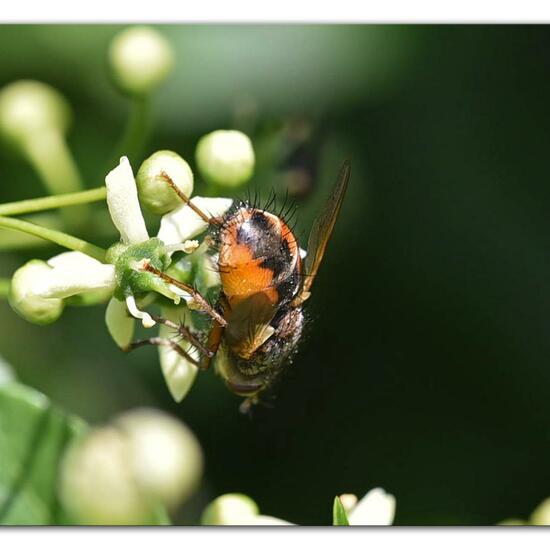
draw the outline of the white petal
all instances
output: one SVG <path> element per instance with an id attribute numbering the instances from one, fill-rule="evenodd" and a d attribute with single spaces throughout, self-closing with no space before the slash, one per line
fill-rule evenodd
<path id="1" fill-rule="evenodd" d="M 48 263 L 53 269 L 46 273 L 33 285 L 32 293 L 43 298 L 65 298 L 83 292 L 99 290 L 114 290 L 116 282 L 114 265 L 104 264 L 80 252 L 66 252 L 50 259 Z"/>
<path id="2" fill-rule="evenodd" d="M 123 349 L 127 347 L 133 339 L 135 324 L 135 320 L 129 316 L 125 303 L 113 297 L 110 301 L 106 309 L 105 317 L 105 321 L 110 334 L 118 346 Z"/>
<path id="3" fill-rule="evenodd" d="M 172 396 L 176 402 L 180 402 L 188 392 L 192 385 L 197 374 L 198 368 L 168 346 L 159 346 L 159 358 L 162 371 L 169 390 Z M 182 341 L 178 344 L 196 360 L 200 360 L 200 356 L 197 350 L 184 341 Z M 161 312 L 162 316 L 176 322 L 180 320 L 174 309 L 163 308 Z M 159 336 L 165 338 L 169 338 L 174 336 L 174 330 L 162 325 L 159 330 Z M 184 308 L 179 311 L 185 311 Z M 189 311 L 187 315 L 189 318 Z"/>
<path id="4" fill-rule="evenodd" d="M 162 217 L 158 238 L 162 240 L 164 244 L 169 245 L 181 243 L 198 235 L 207 229 L 208 224 L 190 208 L 187 204 L 183 205 Z M 231 207 L 232 199 L 222 198 L 215 198 L 195 197 L 190 201 L 207 215 L 214 217 L 222 216 Z"/>
<path id="5" fill-rule="evenodd" d="M 105 180 L 107 191 L 107 202 L 112 221 L 119 231 L 123 242 L 127 244 L 133 244 L 146 241 L 149 237 L 138 199 L 136 183 L 127 157 L 121 157 L 119 166 L 114 169 L 106 176 Z"/>
<path id="6" fill-rule="evenodd" d="M 392 525 L 395 513 L 395 497 L 387 493 L 382 488 L 375 488 L 368 492 L 348 514 L 348 518 L 350 525 Z"/>

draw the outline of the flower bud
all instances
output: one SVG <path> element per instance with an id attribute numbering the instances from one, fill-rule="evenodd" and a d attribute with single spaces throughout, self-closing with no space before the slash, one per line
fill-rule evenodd
<path id="1" fill-rule="evenodd" d="M 60 485 L 60 499 L 72 519 L 82 524 L 101 525 L 130 525 L 146 523 L 153 517 L 152 504 L 144 497 L 129 465 L 132 459 L 128 442 L 118 429 L 111 426 L 93 430 L 70 447 L 62 462 Z"/>
<path id="2" fill-rule="evenodd" d="M 31 260 L 24 265 L 15 272 L 12 278 L 8 299 L 11 306 L 18 314 L 29 322 L 41 325 L 46 325 L 55 322 L 63 312 L 64 306 L 63 300 L 58 298 L 43 298 L 35 295 L 32 290 L 38 282 L 49 275 L 52 269 L 49 265 L 40 260 Z"/>
<path id="3" fill-rule="evenodd" d="M 533 512 L 530 518 L 530 523 L 533 525 L 550 525 L 550 497 L 541 502 Z"/>
<path id="4" fill-rule="evenodd" d="M 51 132 L 64 134 L 70 125 L 70 107 L 62 95 L 49 85 L 37 81 L 27 80 L 21 80 L 5 86 L 0 92 L 0 135 L 15 147 L 25 148 L 28 141 L 39 135 L 49 134 Z"/>
<path id="5" fill-rule="evenodd" d="M 113 524 L 120 525 L 147 524 L 153 522 L 155 510 L 160 505 L 172 508 L 187 498 L 196 487 L 202 475 L 202 454 L 198 443 L 193 435 L 182 423 L 163 413 L 150 409 L 137 409 L 124 414 L 115 419 L 111 425 L 95 429 L 71 445 L 63 460 L 61 471 L 60 492 L 61 500 L 70 517 L 84 524 Z"/>
<path id="6" fill-rule="evenodd" d="M 231 130 L 218 130 L 206 135 L 200 139 L 196 151 L 196 159 L 197 165 L 203 177 L 209 182 L 219 185 L 231 187 L 243 184 L 252 177 L 255 161 L 254 153 L 250 139 L 242 132 Z"/>
<path id="7" fill-rule="evenodd" d="M 143 96 L 149 93 L 164 80 L 174 65 L 174 54 L 170 45 L 158 31 L 150 27 L 136 26 L 123 31 L 114 38 L 110 47 L 108 57 L 114 79 L 122 91 L 133 96 Z"/>
<path id="8" fill-rule="evenodd" d="M 156 152 L 143 162 L 137 174 L 136 179 L 140 204 L 152 212 L 161 215 L 171 211 L 183 204 L 181 199 L 171 187 L 163 174 L 167 175 L 186 197 L 190 198 L 193 190 L 193 174 L 187 162 L 176 153 L 164 150 Z"/>
<path id="9" fill-rule="evenodd" d="M 142 491 L 148 495 L 153 501 L 161 503 L 169 509 L 173 509 L 187 499 L 197 488 L 202 476 L 203 466 L 203 458 L 199 443 L 191 431 L 181 422 L 175 418 L 159 411 L 144 408 L 131 411 L 118 417 L 113 423 L 128 437 L 131 458 L 128 465 L 132 469 L 134 476 Z"/>
<path id="10" fill-rule="evenodd" d="M 245 525 L 249 523 L 251 519 L 259 514 L 259 510 L 257 504 L 249 497 L 243 494 L 237 493 L 228 493 L 217 498 L 209 504 L 202 514 L 201 521 L 202 525 Z"/>

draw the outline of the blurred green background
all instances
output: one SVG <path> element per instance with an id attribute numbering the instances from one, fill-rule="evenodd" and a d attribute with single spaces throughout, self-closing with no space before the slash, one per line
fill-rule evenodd
<path id="1" fill-rule="evenodd" d="M 177 51 L 176 70 L 154 99 L 154 125 L 144 156 L 162 147 L 175 150 L 191 161 L 198 137 L 217 128 L 239 127 L 251 135 L 261 164 L 252 186 L 263 193 L 290 186 L 299 207 L 297 233 L 305 235 L 332 185 L 342 159 L 351 157 L 353 172 L 349 193 L 308 308 L 311 322 L 296 359 L 270 408 L 258 408 L 251 419 L 238 414 L 238 401 L 211 372 L 202 374 L 181 406 L 170 400 L 154 349 L 142 349 L 127 356 L 117 350 L 103 324 L 104 308 L 68 308 L 58 323 L 41 329 L 18 318 L 5 302 L 0 303 L 0 352 L 15 368 L 20 379 L 91 422 L 101 422 L 130 407 L 152 404 L 181 417 L 196 433 L 206 454 L 206 474 L 200 491 L 182 509 L 178 522 L 196 522 L 205 503 L 222 493 L 236 491 L 251 495 L 265 513 L 303 524 L 330 524 L 332 498 L 345 491 L 362 495 L 374 486 L 382 486 L 397 497 L 396 524 L 492 524 L 511 516 L 527 516 L 550 491 L 550 218 L 550 28 L 543 26 L 274 26 L 179 25 L 161 27 Z M 75 120 L 69 141 L 89 187 L 99 186 L 126 120 L 128 103 L 111 84 L 105 67 L 108 44 L 122 26 L 0 26 L 0 85 L 22 78 L 44 80 L 61 90 L 74 108 Z M 42 186 L 29 167 L 4 149 L 0 150 L 0 202 L 44 195 Z M 0 276 L 7 277 L 27 258 L 52 256 L 56 248 L 0 252 Z M 275 148 L 282 151 L 275 165 L 261 162 Z"/>

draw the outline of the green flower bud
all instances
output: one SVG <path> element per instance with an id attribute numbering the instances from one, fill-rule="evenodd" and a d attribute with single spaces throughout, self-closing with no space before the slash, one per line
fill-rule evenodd
<path id="1" fill-rule="evenodd" d="M 187 162 L 177 154 L 171 151 L 164 150 L 156 152 L 143 162 L 137 174 L 136 179 L 140 204 L 152 212 L 161 215 L 173 210 L 182 205 L 182 201 L 163 176 L 164 172 L 186 197 L 191 197 L 193 190 L 193 174 Z"/>
<path id="2" fill-rule="evenodd" d="M 202 175 L 207 181 L 218 185 L 232 187 L 240 185 L 249 180 L 253 174 L 255 159 L 254 153 L 250 139 L 242 132 L 231 130 L 218 130 L 206 135 L 200 139 L 196 151 L 196 160 L 198 168 Z"/>
<path id="3" fill-rule="evenodd" d="M 217 498 L 209 504 L 202 514 L 201 521 L 202 525 L 245 525 L 249 523 L 250 519 L 260 514 L 257 504 L 251 498 L 246 495 L 238 493 L 228 493 Z"/>
<path id="4" fill-rule="evenodd" d="M 48 264 L 40 260 L 31 260 L 24 265 L 15 272 L 12 278 L 8 299 L 12 309 L 29 322 L 41 325 L 46 325 L 55 322 L 62 314 L 64 307 L 64 303 L 62 299 L 56 298 L 42 298 L 33 294 L 32 289 L 35 284 L 47 273 L 52 269 Z"/>
<path id="5" fill-rule="evenodd" d="M 109 49 L 108 60 L 116 83 L 124 93 L 134 96 L 143 96 L 147 94 L 164 81 L 174 64 L 174 53 L 169 43 L 159 32 L 150 27 L 136 26 L 123 31 L 114 38 Z"/>
<path id="6" fill-rule="evenodd" d="M 62 462 L 60 484 L 60 494 L 61 500 L 70 517 L 83 524 L 106 524 L 126 525 L 151 523 L 155 510 L 159 504 L 171 509 L 187 499 L 196 488 L 202 475 L 203 462 L 201 449 L 196 439 L 186 426 L 177 420 L 163 413 L 150 409 L 138 409 L 124 414 L 105 427 L 94 429 L 71 445 Z"/>
<path id="7" fill-rule="evenodd" d="M 0 135 L 7 141 L 17 148 L 26 147 L 27 143 L 38 135 L 46 134 L 51 132 L 64 134 L 69 127 L 71 118 L 70 107 L 62 95 L 49 85 L 37 81 L 27 80 L 21 80 L 5 86 L 0 92 Z"/>

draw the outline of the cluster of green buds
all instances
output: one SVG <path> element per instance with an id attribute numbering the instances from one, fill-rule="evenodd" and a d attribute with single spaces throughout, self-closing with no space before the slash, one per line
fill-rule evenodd
<path id="1" fill-rule="evenodd" d="M 169 74 L 175 56 L 168 42 L 154 29 L 134 26 L 116 36 L 109 51 L 109 61 L 113 78 L 120 89 L 134 100 L 138 114 L 129 125 L 130 133 L 123 140 L 120 161 L 105 177 L 105 187 L 84 191 L 77 168 L 64 139 L 70 121 L 70 110 L 64 98 L 49 86 L 36 82 L 17 82 L 0 90 L 0 135 L 32 164 L 53 197 L 0 205 L 0 229 L 17 230 L 61 245 L 70 250 L 45 260 L 35 259 L 20 267 L 11 278 L 9 301 L 13 309 L 28 321 L 43 325 L 57 321 L 66 306 L 107 303 L 105 320 L 108 330 L 119 347 L 126 350 L 133 338 L 136 320 L 146 328 L 153 328 L 158 322 L 145 309 L 155 302 L 160 308 L 160 316 L 176 323 L 184 319 L 192 325 L 195 311 L 201 308 L 192 295 L 157 275 L 160 270 L 182 282 L 195 286 L 203 293 L 214 292 L 219 283 L 207 242 L 196 240 L 208 229 L 208 224 L 185 202 L 190 200 L 194 206 L 214 217 L 223 216 L 231 206 L 232 199 L 216 197 L 193 197 L 194 177 L 190 164 L 174 151 L 157 151 L 142 163 L 135 176 L 128 157 L 133 158 L 143 129 L 139 122 L 143 101 Z M 235 130 L 218 130 L 199 139 L 194 160 L 198 173 L 208 187 L 209 194 L 246 183 L 253 175 L 255 158 L 250 138 Z M 89 202 L 106 199 L 110 217 L 121 238 L 106 251 L 67 232 L 89 220 Z M 171 394 L 179 402 L 188 391 L 196 374 L 196 366 L 169 347 L 159 347 L 160 363 Z M 71 205 L 72 219 L 65 218 L 62 226 L 46 227 L 13 216 Z M 160 217 L 160 228 L 155 236 L 149 234 L 141 209 Z M 197 351 L 185 342 L 181 347 L 197 360 Z M 159 328 L 161 339 L 170 336 L 169 329 L 163 325 Z"/>

